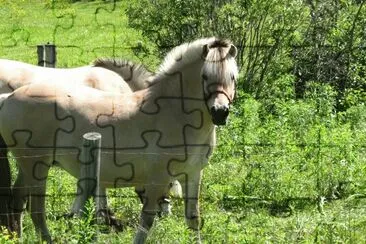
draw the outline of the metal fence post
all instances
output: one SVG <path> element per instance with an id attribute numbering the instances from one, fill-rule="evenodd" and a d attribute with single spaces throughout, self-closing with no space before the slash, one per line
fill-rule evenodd
<path id="1" fill-rule="evenodd" d="M 53 67 L 53 69 L 56 65 L 56 46 L 52 44 L 46 43 L 48 44 L 38 45 L 37 46 L 38 62 L 38 66 L 47 67 Z"/>

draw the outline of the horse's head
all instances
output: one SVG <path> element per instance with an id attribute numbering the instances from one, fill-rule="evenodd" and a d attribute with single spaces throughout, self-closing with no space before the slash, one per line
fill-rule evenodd
<path id="1" fill-rule="evenodd" d="M 202 56 L 204 59 L 204 64 L 201 73 L 205 101 L 213 122 L 216 125 L 225 125 L 229 114 L 230 105 L 233 101 L 235 94 L 235 86 L 238 75 L 238 68 L 235 59 L 237 52 L 236 46 L 226 41 L 216 40 L 211 43 L 203 46 L 203 52 Z"/>

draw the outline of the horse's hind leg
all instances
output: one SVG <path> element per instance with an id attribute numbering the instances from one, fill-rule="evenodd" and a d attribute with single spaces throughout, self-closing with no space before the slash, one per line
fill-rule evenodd
<path id="1" fill-rule="evenodd" d="M 35 162 L 30 158 L 28 161 L 25 157 L 18 160 L 19 170 L 18 178 L 15 183 L 13 192 L 14 196 L 14 200 L 13 204 L 14 208 L 15 216 L 19 224 L 21 223 L 21 215 L 24 209 L 25 204 L 28 199 L 28 208 L 37 233 L 40 233 L 44 241 L 51 242 L 51 238 L 46 224 L 45 211 L 45 203 L 46 183 L 47 175 L 48 177 L 49 166 L 40 161 L 41 162 Z"/>
<path id="2" fill-rule="evenodd" d="M 45 221 L 44 211 L 45 182 L 41 184 L 37 181 L 26 176 L 20 167 L 17 178 L 14 184 L 13 191 L 13 196 L 12 208 L 13 212 L 18 235 L 21 237 L 22 233 L 22 214 L 25 209 L 26 204 L 28 199 L 29 208 L 31 212 L 31 216 L 34 224 L 36 227 L 37 231 L 40 231 L 44 240 L 50 241 L 50 237 Z"/>
<path id="3" fill-rule="evenodd" d="M 42 239 L 48 243 L 52 242 L 51 240 L 51 236 L 48 230 L 46 222 L 45 206 L 46 194 L 46 183 L 48 172 L 49 167 L 43 164 L 43 166 L 38 168 L 37 171 L 36 176 L 33 176 L 29 197 L 29 201 L 30 211 L 31 217 L 36 229 L 36 232 L 41 234 Z"/>
<path id="4" fill-rule="evenodd" d="M 0 172 L 1 176 L 0 179 L 0 225 L 6 226 L 10 230 L 14 229 L 13 217 L 10 211 L 9 205 L 11 201 L 12 197 L 11 182 L 11 177 L 10 166 L 9 161 L 7 157 L 7 146 L 0 134 Z"/>
<path id="5" fill-rule="evenodd" d="M 22 234 L 22 212 L 24 211 L 26 202 L 28 197 L 28 190 L 27 190 L 24 182 L 25 178 L 25 177 L 21 169 L 20 169 L 13 187 L 13 198 L 11 204 L 12 211 L 14 215 L 14 228 L 20 238 Z"/>

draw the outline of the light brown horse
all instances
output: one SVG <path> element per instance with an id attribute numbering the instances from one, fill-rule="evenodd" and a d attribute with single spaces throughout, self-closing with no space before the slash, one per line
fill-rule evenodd
<path id="1" fill-rule="evenodd" d="M 105 91 L 124 93 L 143 89 L 149 86 L 149 80 L 153 74 L 146 69 L 143 65 L 137 64 L 130 61 L 116 59 L 102 58 L 94 61 L 92 65 L 74 68 L 51 68 L 41 67 L 17 61 L 0 59 L 0 94 L 9 93 L 20 87 L 33 83 L 47 82 L 48 83 L 58 83 L 64 85 L 83 85 Z"/>
<path id="2" fill-rule="evenodd" d="M 11 92 L 20 87 L 34 83 L 40 83 L 44 82 L 51 83 L 58 83 L 65 86 L 83 85 L 92 87 L 101 90 L 126 94 L 138 90 L 147 88 L 150 84 L 150 80 L 154 74 L 147 70 L 143 65 L 134 63 L 123 59 L 100 58 L 94 61 L 92 65 L 75 68 L 62 69 L 58 68 L 45 68 L 17 61 L 0 59 L 0 96 L 7 96 L 6 93 Z M 8 204 L 10 202 L 11 190 L 11 178 L 6 146 L 0 137 L 0 171 L 3 172 L 3 176 L 0 180 L 0 224 L 6 226 L 10 229 L 16 228 L 9 215 L 10 211 Z M 112 224 L 119 225 L 113 216 L 109 216 L 110 212 L 107 207 L 107 198 L 101 200 L 105 210 L 106 220 Z M 73 213 L 77 213 L 82 208 L 76 197 L 72 210 Z M 106 194 L 106 189 L 100 189 L 99 192 L 104 195 Z"/>
<path id="3" fill-rule="evenodd" d="M 214 38 L 208 38 L 181 45 L 170 52 L 154 77 L 153 85 L 143 90 L 128 94 L 109 93 L 83 86 L 75 87 L 61 86 L 55 83 L 44 85 L 37 83 L 22 87 L 1 100 L 0 121 L 0 132 L 13 155 L 18 158 L 19 172 L 14 187 L 14 209 L 19 211 L 15 218 L 20 219 L 26 197 L 31 196 L 31 216 L 36 228 L 44 240 L 51 241 L 45 218 L 45 194 L 48 171 L 53 163 L 57 163 L 75 177 L 79 177 L 80 156 L 82 135 L 90 131 L 96 131 L 102 134 L 100 179 L 103 187 L 133 187 L 144 190 L 140 223 L 135 238 L 135 243 L 143 243 L 159 209 L 159 202 L 168 192 L 170 183 L 177 179 L 182 183 L 184 193 L 186 222 L 189 228 L 195 230 L 196 240 L 200 242 L 200 223 L 198 202 L 201 176 L 201 171 L 206 164 L 215 144 L 215 125 L 225 125 L 228 116 L 230 105 L 235 95 L 235 83 L 238 73 L 235 57 L 237 50 L 230 42 Z"/>

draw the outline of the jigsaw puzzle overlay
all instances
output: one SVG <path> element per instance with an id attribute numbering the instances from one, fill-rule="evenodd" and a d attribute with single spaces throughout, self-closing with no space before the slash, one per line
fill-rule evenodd
<path id="1" fill-rule="evenodd" d="M 102 203 L 96 211 L 108 216 L 106 222 L 119 225 L 108 207 L 106 188 L 134 186 L 143 204 L 140 223 L 135 240 L 137 242 L 143 242 L 157 212 L 161 210 L 161 204 L 168 203 L 169 192 L 174 180 L 179 180 L 182 185 L 185 202 L 185 214 L 187 225 L 198 233 L 198 241 L 200 227 L 198 202 L 201 170 L 207 163 L 215 142 L 215 128 L 212 122 L 212 117 L 225 122 L 234 91 L 226 91 L 220 82 L 235 82 L 231 77 L 237 77 L 237 68 L 230 63 L 237 53 L 233 44 L 214 38 L 210 38 L 183 45 L 171 52 L 156 74 L 147 71 L 140 65 L 111 58 L 94 61 L 93 65 L 71 70 L 52 70 L 3 61 L 0 74 L 6 88 L 1 98 L 0 118 L 1 122 L 1 135 L 5 140 L 4 145 L 18 161 L 20 171 L 13 188 L 13 198 L 7 205 L 13 211 L 15 220 L 12 229 L 21 233 L 21 222 L 20 215 L 25 209 L 26 202 L 37 230 L 45 241 L 52 241 L 44 216 L 44 202 L 47 196 L 45 187 L 49 169 L 53 166 L 59 166 L 78 179 L 78 188 L 72 212 L 77 214 L 84 209 L 85 199 L 90 195 L 98 193 Z M 81 178 L 81 166 L 92 163 L 84 161 L 85 147 L 83 143 L 83 135 L 89 132 L 97 132 L 101 134 L 101 146 L 87 151 L 92 159 L 95 151 L 100 151 L 101 159 L 99 189 L 84 190 L 82 182 L 90 181 L 90 177 Z M 60 32 L 71 29 L 74 24 L 74 16 L 66 15 L 60 18 L 70 18 L 70 26 L 57 25 L 54 30 L 54 37 L 58 36 Z M 115 28 L 112 24 L 102 24 L 98 17 L 104 11 L 115 11 L 115 4 L 111 10 L 97 8 L 95 12 L 97 25 Z M 227 70 L 215 71 L 225 66 L 219 62 L 229 62 Z M 9 75 L 6 68 L 16 70 L 17 75 Z M 118 85 L 110 87 L 104 84 L 114 82 Z M 98 187 L 96 183 L 92 183 L 92 188 Z M 192 64 L 192 59 L 199 63 Z M 206 64 L 209 68 L 203 69 Z"/>

